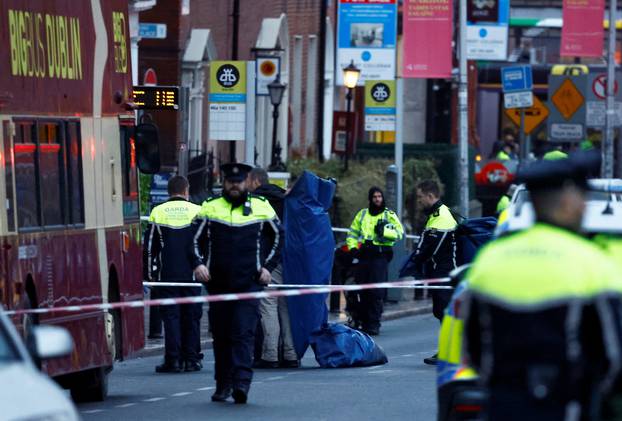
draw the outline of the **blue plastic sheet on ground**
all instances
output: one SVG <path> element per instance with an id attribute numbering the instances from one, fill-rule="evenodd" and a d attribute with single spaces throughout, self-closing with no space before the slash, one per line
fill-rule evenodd
<path id="1" fill-rule="evenodd" d="M 329 284 L 333 263 L 335 243 L 328 211 L 331 206 L 335 189 L 335 183 L 320 178 L 310 172 L 305 171 L 295 184 L 285 199 L 284 223 L 285 227 L 285 240 L 283 252 L 284 283 L 297 285 L 314 284 Z M 328 310 L 326 304 L 327 294 L 317 294 L 308 296 L 288 297 L 288 305 L 292 335 L 298 357 L 302 358 L 308 347 L 310 334 L 327 322 Z"/>
<path id="2" fill-rule="evenodd" d="M 339 368 L 381 365 L 388 362 L 387 356 L 380 346 L 376 344 L 370 336 L 362 332 L 350 328 L 341 324 L 326 324 L 312 333 L 310 342 L 315 354 L 316 360 L 321 367 L 326 368 Z"/>

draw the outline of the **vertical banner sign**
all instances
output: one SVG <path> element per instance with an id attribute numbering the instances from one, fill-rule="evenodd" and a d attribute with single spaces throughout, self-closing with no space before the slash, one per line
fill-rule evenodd
<path id="1" fill-rule="evenodd" d="M 451 0 L 405 0 L 403 12 L 403 66 L 402 73 L 403 77 L 416 78 L 445 78 L 451 76 L 452 64 L 453 4 Z"/>
<path id="2" fill-rule="evenodd" d="M 507 58 L 508 44 L 508 33 L 510 4 L 510 0 L 467 0 L 467 58 L 471 60 L 498 60 L 505 61 Z"/>
<path id="3" fill-rule="evenodd" d="M 396 85 L 395 80 L 385 80 L 383 81 L 365 81 L 365 131 L 396 131 Z"/>
<path id="4" fill-rule="evenodd" d="M 352 60 L 361 71 L 359 82 L 360 87 L 364 85 L 365 80 L 379 80 L 395 78 L 396 68 L 397 20 L 397 0 L 339 0 L 337 68 L 337 85 L 343 86 L 343 70 Z"/>
<path id="5" fill-rule="evenodd" d="M 246 61 L 211 61 L 210 66 L 209 118 L 209 136 L 211 140 L 234 141 L 245 141 L 246 119 Z"/>
<path id="6" fill-rule="evenodd" d="M 605 0 L 563 0 L 563 21 L 560 52 L 560 56 L 583 57 L 602 57 L 603 51 L 603 25 Z"/>

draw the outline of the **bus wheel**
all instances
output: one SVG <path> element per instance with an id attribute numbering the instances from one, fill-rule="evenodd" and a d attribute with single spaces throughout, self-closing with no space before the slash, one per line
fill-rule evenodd
<path id="1" fill-rule="evenodd" d="M 105 400 L 108 394 L 108 374 L 109 370 L 105 367 L 98 367 L 81 373 L 71 387 L 71 395 L 74 401 L 78 403 L 91 402 L 97 402 Z"/>

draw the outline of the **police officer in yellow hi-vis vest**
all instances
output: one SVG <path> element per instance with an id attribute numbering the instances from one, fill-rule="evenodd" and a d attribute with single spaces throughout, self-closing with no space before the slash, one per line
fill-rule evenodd
<path id="1" fill-rule="evenodd" d="M 598 408 L 603 391 L 610 387 L 621 364 L 618 308 L 622 281 L 611 259 L 593 243 L 579 234 L 584 211 L 587 185 L 586 179 L 591 169 L 599 166 L 598 156 L 571 156 L 563 160 L 535 162 L 518 176 L 525 183 L 530 193 L 537 221 L 533 227 L 492 242 L 480 252 L 466 276 L 469 292 L 463 306 L 466 310 L 465 333 L 465 346 L 467 362 L 478 370 L 482 383 L 489 388 L 487 420 L 599 420 Z"/>
<path id="2" fill-rule="evenodd" d="M 355 279 L 358 284 L 386 282 L 388 277 L 388 264 L 393 257 L 392 246 L 403 237 L 403 228 L 396 214 L 385 206 L 384 198 L 382 190 L 376 187 L 371 187 L 368 193 L 369 207 L 359 210 L 352 223 L 346 241 L 348 249 L 354 258 L 359 260 L 356 270 Z M 347 308 L 351 318 L 350 327 L 359 328 L 371 335 L 379 334 L 381 316 L 383 309 L 384 289 L 368 289 L 356 294 L 356 299 L 353 307 Z"/>
<path id="3" fill-rule="evenodd" d="M 188 252 L 192 245 L 194 232 L 192 222 L 201 207 L 188 201 L 189 187 L 188 181 L 183 176 L 174 176 L 169 181 L 168 186 L 169 200 L 153 208 L 146 233 L 144 252 L 144 271 L 149 281 L 186 282 L 193 282 L 193 262 Z M 202 368 L 200 361 L 200 322 L 202 311 L 202 304 L 183 304 L 185 305 L 162 306 L 160 310 L 165 332 L 165 352 L 164 363 L 156 367 L 156 372 L 161 373 L 166 372 L 197 371 Z M 159 287 L 159 298 L 193 296 L 200 295 L 201 287 Z"/>
<path id="4" fill-rule="evenodd" d="M 271 273 L 280 262 L 280 250 L 283 237 L 280 222 L 274 210 L 265 198 L 248 193 L 246 183 L 247 175 L 252 168 L 246 164 L 233 163 L 220 166 L 224 179 L 222 196 L 213 198 L 204 202 L 197 216 L 197 230 L 194 241 L 194 265 L 196 278 L 205 283 L 209 294 L 235 293 L 261 291 L 271 280 Z M 215 363 L 216 390 L 211 401 L 223 402 L 232 396 L 236 404 L 246 403 L 252 377 L 253 352 L 256 328 L 259 320 L 259 301 L 254 299 L 226 302 L 212 302 L 209 307 L 209 319 L 212 332 Z"/>

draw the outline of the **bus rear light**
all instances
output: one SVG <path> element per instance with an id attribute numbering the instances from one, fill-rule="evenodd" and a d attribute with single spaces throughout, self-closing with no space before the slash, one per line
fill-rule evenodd
<path id="1" fill-rule="evenodd" d="M 126 253 L 129 251 L 130 245 L 130 238 L 128 233 L 124 231 L 124 232 L 121 233 L 122 241 L 122 250 L 125 254 Z"/>
<path id="2" fill-rule="evenodd" d="M 482 411 L 483 409 L 481 405 L 471 404 L 470 405 L 466 404 L 459 404 L 454 406 L 454 411 L 458 413 L 477 413 Z"/>

